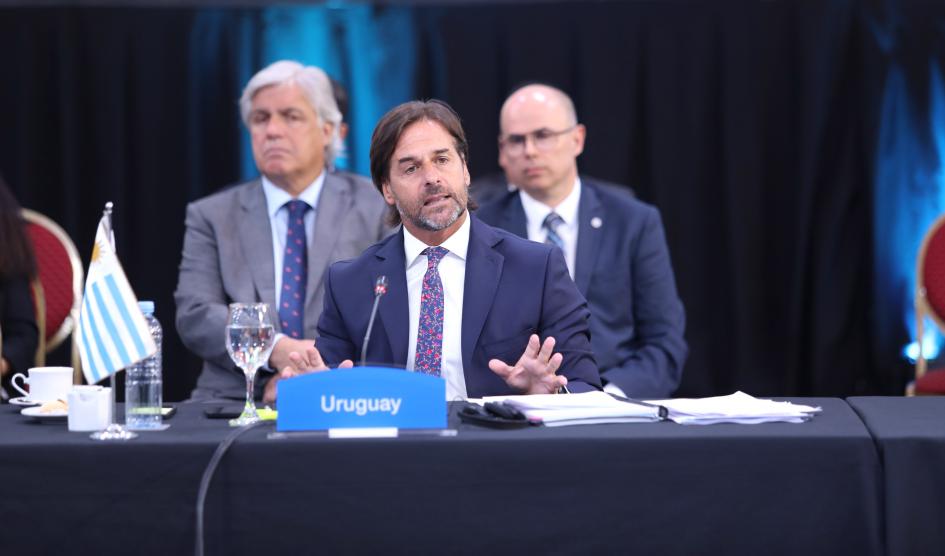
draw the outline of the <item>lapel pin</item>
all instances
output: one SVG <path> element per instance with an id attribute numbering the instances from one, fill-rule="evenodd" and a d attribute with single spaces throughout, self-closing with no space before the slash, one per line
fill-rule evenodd
<path id="1" fill-rule="evenodd" d="M 602 219 L 596 216 L 591 219 L 590 224 L 592 227 L 596 229 L 601 227 L 602 225 Z"/>

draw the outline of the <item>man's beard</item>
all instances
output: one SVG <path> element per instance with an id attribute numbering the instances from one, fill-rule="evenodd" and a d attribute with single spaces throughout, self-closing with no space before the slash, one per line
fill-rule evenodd
<path id="1" fill-rule="evenodd" d="M 438 218 L 434 215 L 429 215 L 423 214 L 423 204 L 420 205 L 415 212 L 411 212 L 405 209 L 400 200 L 395 197 L 395 204 L 402 220 L 408 221 L 418 228 L 428 231 L 435 232 L 443 230 L 454 224 L 463 213 L 466 207 L 454 196 L 450 196 L 449 200 L 453 203 L 453 207 L 445 218 Z M 443 187 L 437 190 L 429 191 L 428 194 L 436 194 L 443 190 Z"/>

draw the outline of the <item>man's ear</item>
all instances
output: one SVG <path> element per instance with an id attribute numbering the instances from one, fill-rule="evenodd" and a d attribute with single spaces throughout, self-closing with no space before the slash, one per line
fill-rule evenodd
<path id="1" fill-rule="evenodd" d="M 391 191 L 389 181 L 382 182 L 382 193 L 385 200 L 388 205 L 394 206 L 396 201 Z"/>
<path id="2" fill-rule="evenodd" d="M 576 157 L 583 153 L 586 135 L 586 127 L 582 124 L 576 124 L 573 136 L 574 146 L 574 156 Z"/>

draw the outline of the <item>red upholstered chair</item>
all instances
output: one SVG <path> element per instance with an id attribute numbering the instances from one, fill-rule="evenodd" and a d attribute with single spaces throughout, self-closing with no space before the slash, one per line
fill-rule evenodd
<path id="1" fill-rule="evenodd" d="M 37 320 L 43 324 L 40 341 L 46 354 L 69 338 L 77 325 L 82 293 L 84 270 L 75 245 L 63 229 L 49 218 L 30 209 L 23 209 L 22 213 L 36 258 L 40 286 L 33 289 L 35 306 L 43 309 Z M 73 339 L 71 357 L 76 383 L 81 382 L 81 371 L 77 348 Z"/>
<path id="2" fill-rule="evenodd" d="M 907 388 L 907 395 L 945 394 L 945 368 L 928 371 L 923 346 L 925 316 L 930 317 L 940 330 L 945 330 L 945 265 L 945 214 L 936 220 L 925 235 L 918 256 L 916 279 L 915 309 L 917 322 L 916 332 L 918 340 L 919 352 L 916 362 L 916 379 Z"/>

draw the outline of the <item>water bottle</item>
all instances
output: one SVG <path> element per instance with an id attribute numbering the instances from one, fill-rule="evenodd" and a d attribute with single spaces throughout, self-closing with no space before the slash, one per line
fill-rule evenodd
<path id="1" fill-rule="evenodd" d="M 139 301 L 139 307 L 147 322 L 150 333 L 157 347 L 157 353 L 126 369 L 125 384 L 125 428 L 138 430 L 157 429 L 162 426 L 162 327 L 154 315 L 154 301 Z"/>

